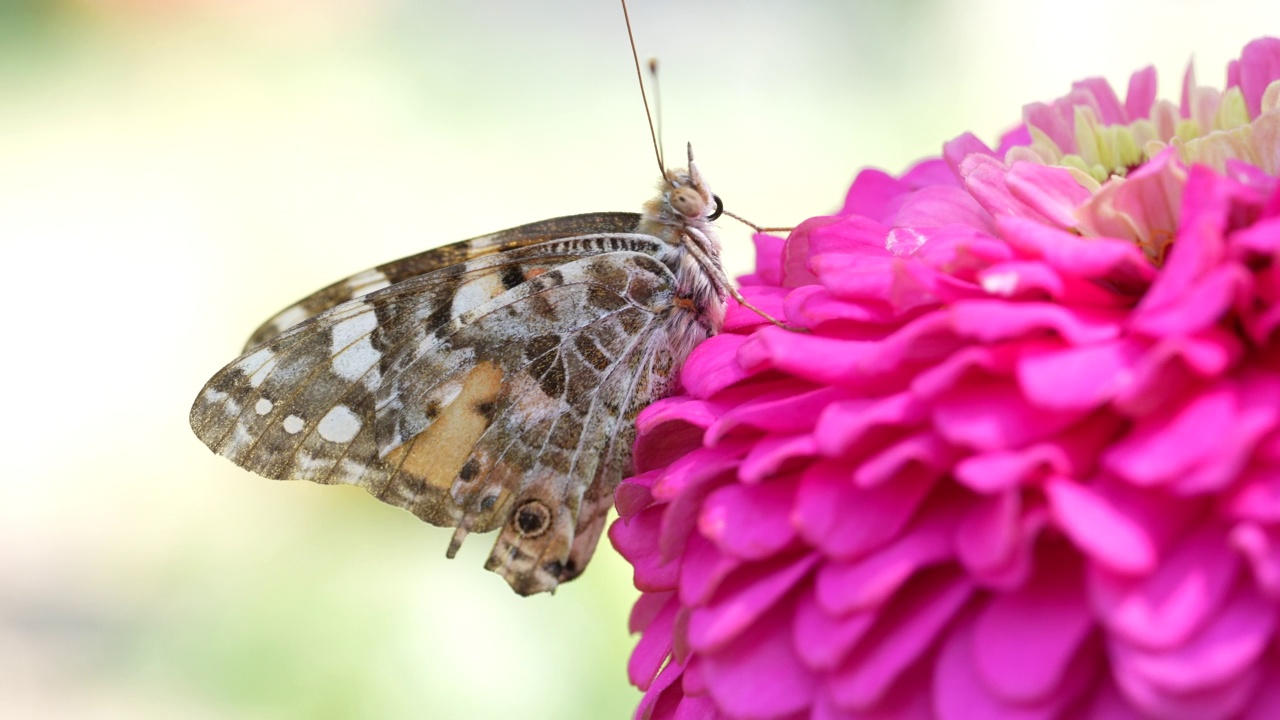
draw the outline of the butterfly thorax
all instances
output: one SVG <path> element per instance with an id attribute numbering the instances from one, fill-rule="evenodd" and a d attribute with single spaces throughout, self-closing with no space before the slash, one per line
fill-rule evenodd
<path id="1" fill-rule="evenodd" d="M 689 170 L 678 169 L 668 171 L 658 185 L 659 195 L 646 203 L 637 231 L 659 238 L 672 247 L 672 252 L 662 259 L 676 277 L 676 291 L 681 301 L 676 308 L 690 315 L 710 334 L 717 334 L 723 324 L 727 291 L 714 278 L 720 274 L 720 246 L 711 216 L 718 215 L 719 203 L 691 160 Z"/>

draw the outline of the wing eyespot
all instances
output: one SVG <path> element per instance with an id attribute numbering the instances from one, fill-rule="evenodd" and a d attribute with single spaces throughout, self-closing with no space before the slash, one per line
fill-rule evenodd
<path id="1" fill-rule="evenodd" d="M 551 525 L 551 511 L 544 503 L 536 499 L 530 499 L 521 504 L 512 515 L 512 526 L 524 538 L 535 538 L 547 532 Z"/>

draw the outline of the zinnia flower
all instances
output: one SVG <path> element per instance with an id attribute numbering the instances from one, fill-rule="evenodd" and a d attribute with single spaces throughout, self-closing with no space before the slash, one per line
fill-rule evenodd
<path id="1" fill-rule="evenodd" d="M 642 635 L 627 670 L 644 694 L 637 715 L 646 718 L 1280 718 L 1280 163 L 1280 39 L 1247 45 L 1221 91 L 1199 86 L 1188 70 L 1179 104 L 1156 99 L 1154 70 L 1136 72 L 1122 101 L 1103 80 L 1081 81 L 1060 101 L 1027 106 L 1023 123 L 993 150 L 967 134 L 898 178 L 870 169 L 858 175 L 839 214 L 803 222 L 786 240 L 757 236 L 758 266 L 743 293 L 806 333 L 763 325 L 757 315 L 731 306 L 726 332 L 700 345 L 683 370 L 684 394 L 652 405 L 638 418 L 637 474 L 619 486 L 611 541 L 633 566 L 640 597 L 630 623 Z"/>

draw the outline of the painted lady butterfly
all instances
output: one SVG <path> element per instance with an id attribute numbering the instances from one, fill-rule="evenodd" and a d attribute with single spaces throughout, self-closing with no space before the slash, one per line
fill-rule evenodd
<path id="1" fill-rule="evenodd" d="M 501 529 L 486 567 L 501 574 L 522 596 L 549 590 L 581 573 L 594 552 L 618 483 L 629 469 L 637 412 L 672 391 L 679 369 L 694 346 L 721 328 L 727 293 L 737 296 L 721 266 L 714 226 L 723 209 L 699 173 L 689 148 L 689 169 L 664 172 L 659 194 L 638 213 L 596 213 L 551 219 L 434 249 L 371 269 L 324 288 L 276 315 L 253 334 L 243 355 L 216 374 L 199 394 L 189 415 L 193 431 L 210 449 L 267 478 L 359 485 L 381 500 L 408 510 L 429 523 L 457 528 L 447 554 L 452 557 L 467 533 Z"/>

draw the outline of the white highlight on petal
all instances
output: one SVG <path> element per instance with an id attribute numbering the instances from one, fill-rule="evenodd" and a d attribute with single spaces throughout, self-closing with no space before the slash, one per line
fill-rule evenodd
<path id="1" fill-rule="evenodd" d="M 351 441 L 358 433 L 362 426 L 362 420 L 345 405 L 336 405 L 321 419 L 317 426 L 317 431 L 322 438 L 328 441 L 342 443 Z"/>
<path id="2" fill-rule="evenodd" d="M 266 415 L 273 409 L 273 402 L 264 397 L 258 400 L 255 405 L 255 412 L 259 415 Z"/>
<path id="3" fill-rule="evenodd" d="M 255 388 L 259 387 L 275 368 L 278 361 L 277 357 L 269 348 L 263 347 L 243 358 L 238 365 L 239 369 L 247 375 L 249 384 Z"/>
<path id="4" fill-rule="evenodd" d="M 1017 273 L 1012 271 L 988 273 L 980 279 L 980 286 L 987 292 L 992 294 L 1006 297 L 1011 296 L 1016 292 L 1019 282 L 1019 277 Z"/>
<path id="5" fill-rule="evenodd" d="M 294 415 L 288 415 L 283 422 L 283 429 L 290 434 L 296 434 L 304 428 L 305 424 L 301 417 Z"/>

